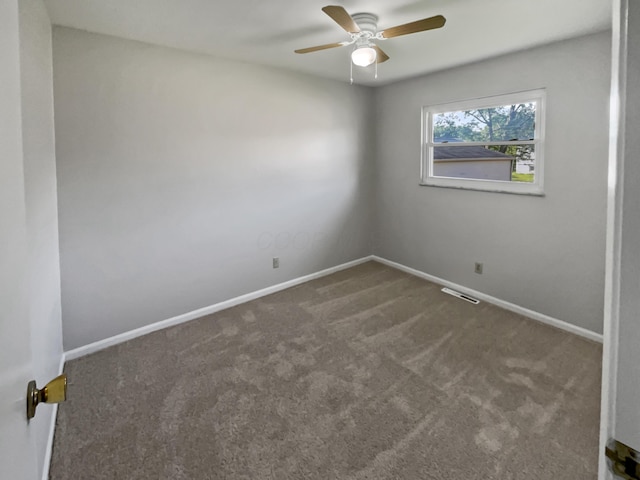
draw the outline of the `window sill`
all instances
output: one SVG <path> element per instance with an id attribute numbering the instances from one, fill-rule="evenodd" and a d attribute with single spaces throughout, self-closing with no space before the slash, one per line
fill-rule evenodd
<path id="1" fill-rule="evenodd" d="M 471 180 L 463 183 L 459 181 L 450 182 L 435 182 L 423 181 L 418 185 L 428 187 L 446 188 L 476 191 L 491 193 L 499 193 L 540 197 L 544 197 L 545 193 L 540 186 L 536 185 L 519 184 L 515 183 L 508 183 L 502 185 L 491 182 L 487 185 L 485 181 L 475 181 Z"/>

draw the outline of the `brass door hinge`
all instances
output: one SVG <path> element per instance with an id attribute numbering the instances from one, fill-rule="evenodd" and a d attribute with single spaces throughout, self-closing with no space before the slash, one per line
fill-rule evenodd
<path id="1" fill-rule="evenodd" d="M 616 440 L 611 440 L 609 444 L 605 449 L 605 455 L 610 460 L 609 465 L 614 474 L 626 480 L 640 480 L 640 453 L 628 446 Z"/>

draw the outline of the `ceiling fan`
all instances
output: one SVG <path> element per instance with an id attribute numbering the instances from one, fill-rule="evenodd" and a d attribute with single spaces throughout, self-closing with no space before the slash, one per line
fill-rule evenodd
<path id="1" fill-rule="evenodd" d="M 431 17 L 397 26 L 378 32 L 377 27 L 378 16 L 370 13 L 359 13 L 352 16 L 341 6 L 328 5 L 321 9 L 349 34 L 351 40 L 295 50 L 295 53 L 302 54 L 356 44 L 351 56 L 352 64 L 363 67 L 384 62 L 391 58 L 374 42 L 405 35 L 440 28 L 444 26 L 446 19 L 441 15 Z"/>

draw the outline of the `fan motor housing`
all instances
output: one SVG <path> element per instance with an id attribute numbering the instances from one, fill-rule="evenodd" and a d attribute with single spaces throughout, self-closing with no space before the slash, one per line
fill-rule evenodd
<path id="1" fill-rule="evenodd" d="M 358 13 L 351 16 L 360 28 L 362 32 L 353 35 L 360 37 L 371 38 L 375 36 L 377 29 L 378 16 L 370 13 Z"/>

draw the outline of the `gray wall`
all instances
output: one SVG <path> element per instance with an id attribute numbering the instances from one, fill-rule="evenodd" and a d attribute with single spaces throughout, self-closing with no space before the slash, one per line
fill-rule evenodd
<path id="1" fill-rule="evenodd" d="M 56 177 L 53 102 L 51 25 L 42 0 L 19 0 L 20 16 L 21 92 L 22 102 L 22 130 L 28 254 L 28 294 L 34 378 L 42 385 L 57 376 L 62 350 L 59 250 L 58 241 Z M 35 439 L 38 458 L 39 477 L 41 477 L 51 420 L 54 409 L 50 407 L 40 407 L 37 416 L 29 423 Z"/>
<path id="2" fill-rule="evenodd" d="M 607 162 L 608 148 L 608 108 L 610 73 L 610 33 L 606 32 L 501 57 L 398 83 L 376 90 L 377 126 L 377 214 L 375 254 L 439 277 L 596 332 L 602 332 Z M 420 118 L 422 106 L 538 88 L 547 88 L 545 167 L 545 198 L 420 186 Z M 484 262 L 484 275 L 474 274 L 475 261 Z"/>
<path id="3" fill-rule="evenodd" d="M 63 327 L 67 350 L 370 254 L 372 167 L 370 106 L 373 96 L 369 89 L 263 67 L 222 60 L 74 30 L 54 28 L 54 84 L 56 117 Z M 271 265 L 273 256 L 280 257 L 281 267 L 275 271 Z"/>

